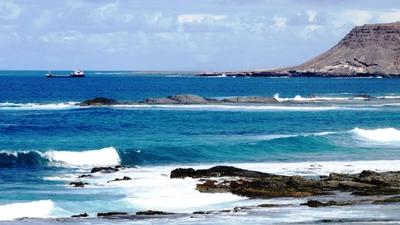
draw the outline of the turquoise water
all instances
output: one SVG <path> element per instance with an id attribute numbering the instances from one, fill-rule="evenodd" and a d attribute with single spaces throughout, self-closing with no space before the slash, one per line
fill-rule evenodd
<path id="1" fill-rule="evenodd" d="M 44 71 L 1 71 L 0 76 L 0 206 L 0 220 L 24 216 L 35 217 L 66 217 L 83 212 L 91 213 L 120 210 L 133 212 L 148 209 L 160 209 L 169 211 L 186 212 L 207 208 L 218 209 L 243 204 L 250 204 L 252 201 L 232 196 L 223 196 L 193 197 L 193 206 L 181 199 L 198 194 L 194 189 L 195 182 L 171 181 L 162 176 L 177 166 L 193 166 L 204 167 L 217 164 L 235 164 L 251 168 L 256 167 L 267 172 L 319 175 L 326 173 L 325 168 L 333 168 L 339 171 L 357 171 L 364 168 L 375 169 L 381 165 L 396 170 L 400 156 L 400 79 L 328 79 L 310 78 L 288 79 L 204 78 L 194 77 L 189 74 L 154 74 L 123 72 L 89 72 L 85 79 L 47 79 L 43 77 Z M 278 93 L 281 99 L 310 98 L 315 97 L 329 99 L 322 101 L 299 101 L 295 103 L 283 102 L 277 105 L 193 106 L 170 106 L 154 107 L 135 105 L 131 107 L 78 107 L 73 104 L 89 98 L 101 96 L 124 100 L 139 100 L 151 97 L 160 97 L 188 93 L 211 97 L 262 95 L 271 97 Z M 122 174 L 99 176 L 87 181 L 92 184 L 82 190 L 69 187 L 68 183 L 77 179 L 78 175 L 97 165 L 111 165 L 138 166 L 125 172 L 134 178 L 133 183 L 109 184 L 105 182 Z M 20 207 L 37 207 L 42 209 L 27 215 L 20 214 L 7 218 L 3 215 L 13 206 Z M 382 100 L 342 102 L 336 99 L 350 99 L 365 92 Z M 317 163 L 322 168 L 312 171 L 305 163 Z M 164 189 L 156 186 L 157 181 L 164 185 Z"/>

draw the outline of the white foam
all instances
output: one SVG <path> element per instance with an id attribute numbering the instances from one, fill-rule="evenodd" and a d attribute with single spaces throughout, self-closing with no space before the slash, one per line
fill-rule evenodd
<path id="1" fill-rule="evenodd" d="M 289 101 L 298 102 L 313 102 L 332 101 L 342 101 L 349 100 L 352 98 L 346 97 L 323 97 L 318 96 L 308 97 L 302 97 L 301 95 L 297 95 L 293 98 L 281 98 L 277 92 L 274 96 L 275 99 L 279 102 L 291 102 Z M 364 99 L 366 98 L 361 98 Z M 356 99 L 355 97 L 354 99 Z"/>
<path id="2" fill-rule="evenodd" d="M 78 105 L 78 102 L 74 102 L 70 101 L 71 102 L 53 103 L 14 103 L 6 102 L 0 103 L 0 110 L 61 110 L 77 108 L 82 107 Z"/>
<path id="3" fill-rule="evenodd" d="M 109 148 L 105 148 L 97 150 L 93 150 L 76 152 L 72 151 L 48 151 L 42 155 L 51 162 L 58 163 L 63 165 L 74 166 L 111 166 L 120 164 L 120 158 L 118 153 L 116 149 L 112 147 L 107 147 Z"/>
<path id="4" fill-rule="evenodd" d="M 87 188 L 96 188 L 96 190 L 109 189 L 123 193 L 126 197 L 123 203 L 128 208 L 134 210 L 146 210 L 150 209 L 157 210 L 177 212 L 191 212 L 200 210 L 228 209 L 240 205 L 256 205 L 256 200 L 241 197 L 228 193 L 201 193 L 195 189 L 196 184 L 200 183 L 199 179 L 170 179 L 169 175 L 172 170 L 179 167 L 201 169 L 208 168 L 218 165 L 226 165 L 269 173 L 285 175 L 295 175 L 310 176 L 327 175 L 332 172 L 343 173 L 358 173 L 363 170 L 386 171 L 391 171 L 400 170 L 400 160 L 381 160 L 377 161 L 327 161 L 293 162 L 286 163 L 276 162 L 252 163 L 224 163 L 184 165 L 156 166 L 148 166 L 140 168 L 132 168 L 119 171 L 115 173 L 107 174 L 96 174 L 92 177 L 86 180 L 92 184 Z M 270 200 L 263 200 L 263 203 L 288 203 L 289 199 L 272 199 Z M 128 175 L 133 180 L 114 182 L 106 182 L 114 179 L 123 177 Z M 299 199 L 292 199 L 289 201 L 299 201 Z"/>
<path id="5" fill-rule="evenodd" d="M 12 220 L 24 217 L 35 218 L 47 218 L 51 217 L 51 214 L 54 209 L 54 203 L 50 200 L 39 200 L 41 201 L 37 201 L 22 203 L 11 203 L 13 204 L 0 205 L 0 220 Z"/>
<path id="6" fill-rule="evenodd" d="M 112 106 L 116 108 L 139 109 L 148 109 L 185 110 L 205 110 L 228 111 L 315 111 L 336 110 L 345 109 L 347 108 L 336 106 L 292 106 L 270 105 L 246 105 L 242 104 L 240 105 L 234 104 L 236 105 L 230 104 L 214 104 L 192 105 L 157 105 L 135 104 L 131 104 L 127 105 L 118 105 Z"/>
<path id="7" fill-rule="evenodd" d="M 383 99 L 400 99 L 400 96 L 396 95 L 390 95 L 386 96 L 380 96 L 376 98 Z"/>
<path id="8" fill-rule="evenodd" d="M 206 210 L 219 209 L 227 207 L 230 208 L 237 205 L 238 201 L 243 201 L 248 198 L 237 196 L 230 193 L 217 193 L 213 194 L 200 192 L 195 189 L 197 183 L 199 183 L 198 179 L 170 179 L 169 173 L 177 167 L 163 166 L 158 166 L 154 167 L 133 168 L 121 170 L 115 173 L 106 174 L 100 173 L 93 174 L 91 178 L 86 179 L 91 185 L 87 187 L 99 191 L 102 189 L 111 189 L 122 193 L 126 196 L 121 204 L 134 211 L 147 210 L 149 209 L 176 212 L 191 212 L 199 210 Z M 113 182 L 107 182 L 116 178 L 121 178 L 128 175 L 132 180 Z M 86 181 L 85 178 L 80 180 Z"/>
<path id="9" fill-rule="evenodd" d="M 387 143 L 400 143 L 400 130 L 398 130 L 394 128 L 389 128 L 369 129 L 365 129 L 357 128 L 357 127 L 350 131 L 350 132 L 354 134 L 357 138 L 364 140 L 376 142 Z"/>
<path id="10" fill-rule="evenodd" d="M 400 170 L 400 160 L 373 160 L 367 161 L 316 161 L 302 162 L 280 163 L 246 163 L 230 164 L 242 168 L 264 172 L 269 173 L 285 175 L 294 175 L 311 176 L 328 175 L 332 172 L 341 173 L 358 173 L 364 170 L 371 170 L 380 172 L 387 171 L 396 171 Z"/>

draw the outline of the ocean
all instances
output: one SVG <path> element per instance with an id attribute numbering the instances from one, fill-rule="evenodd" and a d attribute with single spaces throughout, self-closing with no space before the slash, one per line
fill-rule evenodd
<path id="1" fill-rule="evenodd" d="M 363 205 L 312 209 L 298 204 L 306 200 L 299 198 L 253 199 L 241 197 L 226 193 L 206 194 L 195 190 L 197 179 L 169 179 L 170 170 L 180 167 L 206 168 L 216 165 L 233 165 L 243 168 L 278 174 L 315 177 L 333 172 L 354 173 L 367 169 L 381 171 L 400 170 L 400 79 L 355 78 L 343 79 L 311 78 L 217 78 L 195 77 L 191 72 L 175 73 L 104 71 L 89 71 L 84 79 L 49 79 L 44 77 L 45 71 L 0 71 L 0 224 L 107 224 L 111 221 L 95 218 L 98 212 L 120 211 L 133 213 L 144 210 L 158 210 L 180 213 L 176 218 L 164 218 L 112 221 L 117 224 L 274 224 L 290 223 L 317 224 L 327 220 L 355 224 L 362 218 L 361 224 L 388 221 L 400 223 L 398 212 L 400 205 Z M 270 96 L 279 100 L 280 104 L 150 105 L 137 104 L 101 107 L 77 106 L 79 102 L 99 96 L 125 101 L 137 101 L 152 97 L 163 97 L 178 94 L 194 94 L 206 97 L 220 98 L 234 96 Z M 231 209 L 237 206 L 250 206 L 264 203 L 289 204 L 284 207 L 253 210 L 245 213 L 225 213 L 212 215 L 190 216 L 193 211 Z M 95 177 L 80 179 L 90 184 L 83 188 L 73 188 L 68 183 L 78 180 L 77 176 L 89 172 L 92 167 L 121 165 L 129 168 L 116 173 L 93 175 Z M 89 219 L 64 219 L 84 212 L 89 214 Z M 133 180 L 120 182 L 106 182 L 121 176 L 129 176 Z M 367 95 L 375 100 L 363 99 Z M 19 220 L 24 217 L 35 218 Z"/>

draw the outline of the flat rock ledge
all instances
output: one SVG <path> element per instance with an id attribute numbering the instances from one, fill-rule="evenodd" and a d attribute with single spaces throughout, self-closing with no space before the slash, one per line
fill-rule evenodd
<path id="1" fill-rule="evenodd" d="M 166 97 L 158 98 L 149 98 L 141 101 L 133 102 L 121 102 L 113 99 L 102 97 L 97 97 L 93 99 L 89 99 L 79 103 L 76 105 L 83 106 L 106 106 L 119 105 L 140 104 L 155 105 L 168 104 L 166 105 L 177 104 L 186 105 L 190 104 L 194 105 L 195 104 L 230 104 L 239 103 L 237 104 L 246 103 L 262 104 L 275 103 L 279 103 L 279 101 L 272 97 L 254 96 L 229 97 L 220 99 L 214 98 L 205 98 L 197 95 L 187 94 L 181 95 L 175 95 Z"/>
<path id="2" fill-rule="evenodd" d="M 358 174 L 345 174 L 331 173 L 328 177 L 324 177 L 319 179 L 314 179 L 298 176 L 287 176 L 264 173 L 227 166 L 217 166 L 207 169 L 197 170 L 190 168 L 179 168 L 172 171 L 170 177 L 173 178 L 200 178 L 200 183 L 196 185 L 196 189 L 201 192 L 208 193 L 214 193 L 229 192 L 241 196 L 255 198 L 295 197 L 306 197 L 324 195 L 334 195 L 335 191 L 350 192 L 355 196 L 370 196 L 393 195 L 400 194 L 400 172 L 384 172 L 380 173 L 366 170 Z"/>

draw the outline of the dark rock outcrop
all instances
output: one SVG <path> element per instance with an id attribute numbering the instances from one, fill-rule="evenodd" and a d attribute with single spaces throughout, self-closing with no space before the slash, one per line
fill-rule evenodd
<path id="1" fill-rule="evenodd" d="M 173 178 L 182 178 L 189 177 L 193 178 L 210 177 L 219 177 L 232 176 L 237 177 L 258 178 L 271 177 L 276 175 L 254 171 L 242 169 L 230 166 L 216 166 L 209 169 L 203 169 L 195 170 L 191 168 L 186 169 L 182 168 L 179 168 L 172 171 L 170 177 Z"/>
<path id="2" fill-rule="evenodd" d="M 174 213 L 172 213 L 160 211 L 146 210 L 148 211 L 142 211 L 136 212 L 136 215 L 169 215 Z"/>
<path id="3" fill-rule="evenodd" d="M 333 206 L 337 205 L 337 202 L 335 201 L 322 202 L 320 201 L 314 200 L 310 200 L 307 202 L 300 205 L 303 205 L 315 208 L 318 207 L 322 207 Z"/>
<path id="4" fill-rule="evenodd" d="M 73 182 L 69 182 L 69 186 L 70 185 L 74 187 L 78 187 L 82 188 L 86 186 L 87 185 L 88 185 L 90 184 L 85 182 L 79 181 L 71 181 Z"/>
<path id="5" fill-rule="evenodd" d="M 242 72 L 204 73 L 198 74 L 201 76 L 233 76 L 256 77 L 281 76 L 301 77 L 344 77 L 357 76 L 361 77 L 378 76 L 387 77 L 400 76 L 400 22 L 395 23 L 379 24 L 368 24 L 361 26 L 356 26 L 336 45 L 326 52 L 298 66 L 274 70 L 262 70 Z"/>
<path id="6" fill-rule="evenodd" d="M 111 173 L 119 171 L 120 166 L 119 168 L 119 166 L 114 166 L 116 167 L 95 167 L 91 169 L 90 173 L 95 173 L 99 172 L 106 173 Z"/>
<path id="7" fill-rule="evenodd" d="M 108 98 L 102 97 L 97 97 L 93 99 L 89 99 L 84 101 L 80 103 L 79 104 L 79 105 L 84 106 L 94 106 L 111 105 L 115 105 L 120 103 L 116 100 Z"/>
<path id="8" fill-rule="evenodd" d="M 128 215 L 128 213 L 126 212 L 106 212 L 102 213 L 97 213 L 97 217 L 110 217 L 121 216 Z"/>
<path id="9" fill-rule="evenodd" d="M 332 195 L 334 191 L 339 191 L 352 192 L 353 195 L 366 196 L 391 195 L 400 194 L 400 172 L 384 172 L 380 173 L 372 171 L 364 171 L 359 174 L 345 174 L 331 173 L 328 177 L 321 179 L 312 179 L 299 176 L 288 176 L 276 175 L 247 170 L 228 166 L 217 166 L 209 169 L 196 170 L 191 168 L 185 169 L 179 168 L 172 171 L 170 177 L 173 178 L 184 178 L 188 177 L 195 178 L 201 178 L 200 183 L 196 185 L 196 189 L 201 192 L 214 193 L 228 192 L 242 196 L 256 198 L 293 197 L 306 197 L 320 195 Z M 214 177 L 227 177 L 226 179 L 222 179 L 215 180 Z"/>
<path id="10" fill-rule="evenodd" d="M 78 178 L 88 178 L 93 176 L 90 174 L 81 174 L 83 175 L 79 175 Z"/>
<path id="11" fill-rule="evenodd" d="M 256 103 L 260 104 L 273 103 L 279 103 L 276 99 L 271 97 L 255 96 L 247 96 L 231 97 L 219 99 L 211 98 L 205 98 L 195 95 L 188 94 L 184 95 L 179 95 L 169 96 L 165 98 L 149 98 L 138 103 L 151 104 L 210 104 L 233 103 Z"/>
<path id="12" fill-rule="evenodd" d="M 131 180 L 133 179 L 127 176 L 122 177 L 124 178 L 116 178 L 113 180 L 107 181 L 107 183 L 121 181 L 126 181 Z"/>
<path id="13" fill-rule="evenodd" d="M 139 103 L 154 104 L 207 104 L 208 102 L 206 99 L 200 96 L 190 94 L 186 94 L 184 95 L 179 95 L 169 96 L 165 98 L 149 98 Z"/>
<path id="14" fill-rule="evenodd" d="M 76 215 L 72 215 L 71 218 L 85 218 L 89 216 L 87 213 L 83 213 Z"/>

